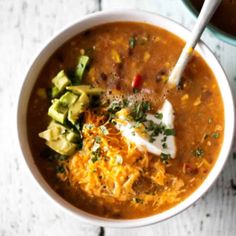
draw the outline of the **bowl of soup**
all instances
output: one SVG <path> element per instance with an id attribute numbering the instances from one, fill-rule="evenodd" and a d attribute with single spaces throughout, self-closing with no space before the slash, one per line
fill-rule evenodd
<path id="1" fill-rule="evenodd" d="M 29 69 L 20 94 L 17 119 L 19 140 L 24 158 L 34 178 L 44 192 L 64 209 L 76 215 L 79 219 L 92 224 L 114 227 L 134 227 L 143 226 L 159 222 L 177 214 L 191 205 L 207 191 L 219 175 L 226 161 L 232 144 L 234 128 L 234 107 L 231 91 L 224 71 L 212 53 L 203 42 L 199 42 L 178 86 L 171 89 L 168 86 L 168 77 L 184 45 L 184 40 L 189 36 L 190 32 L 176 23 L 161 16 L 141 11 L 128 10 L 96 13 L 83 18 L 63 30 L 51 39 L 38 54 Z"/>
<path id="2" fill-rule="evenodd" d="M 223 0 L 216 11 L 211 20 L 208 27 L 216 37 L 225 42 L 235 46 L 236 44 L 236 13 L 235 15 L 236 9 L 236 1 L 234 0 Z M 203 5 L 204 1 L 205 0 L 182 0 L 185 5 L 190 11 L 194 16 L 198 16 L 199 13 Z"/>

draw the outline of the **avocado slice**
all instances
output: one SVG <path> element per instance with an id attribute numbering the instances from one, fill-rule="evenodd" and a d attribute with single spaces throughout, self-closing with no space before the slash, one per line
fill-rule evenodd
<path id="1" fill-rule="evenodd" d="M 86 93 L 88 95 L 95 96 L 99 95 L 104 92 L 104 90 L 100 88 L 92 88 L 91 86 L 87 85 L 80 85 L 76 86 L 67 86 L 66 89 L 76 94 L 81 95 L 82 93 Z"/>
<path id="2" fill-rule="evenodd" d="M 44 132 L 39 133 L 39 137 L 40 137 L 48 141 L 54 141 L 60 138 L 60 135 L 64 134 L 65 132 L 66 134 L 67 128 L 62 125 L 61 125 L 53 120 L 52 120 L 48 126 L 47 130 L 43 131 Z"/>
<path id="3" fill-rule="evenodd" d="M 66 134 L 66 139 L 70 142 L 75 143 L 80 141 L 81 139 L 80 135 L 74 132 L 70 131 Z"/>
<path id="4" fill-rule="evenodd" d="M 48 115 L 56 121 L 62 124 L 64 123 L 67 117 L 68 109 L 68 107 L 63 105 L 60 101 L 61 100 L 55 99 L 54 98 L 53 104 L 49 107 L 48 114 Z"/>
<path id="5" fill-rule="evenodd" d="M 47 141 L 46 144 L 52 149 L 58 153 L 69 156 L 72 155 L 76 152 L 77 145 L 68 141 L 65 137 L 61 137 L 60 139 L 53 141 Z"/>
<path id="6" fill-rule="evenodd" d="M 57 140 L 61 133 L 61 129 L 58 127 L 53 127 L 55 128 L 50 128 L 40 133 L 39 132 L 39 137 L 40 137 L 48 141 L 52 141 Z"/>
<path id="7" fill-rule="evenodd" d="M 88 95 L 84 93 L 82 93 L 77 101 L 69 108 L 68 115 L 68 119 L 71 123 L 75 125 L 77 120 L 78 120 L 80 114 L 84 112 L 88 106 L 90 101 Z"/>
<path id="8" fill-rule="evenodd" d="M 66 107 L 66 106 L 68 107 L 75 103 L 75 102 L 78 98 L 78 96 L 70 92 L 66 92 L 63 96 L 61 96 L 59 100 L 60 100 L 61 104 Z"/>
<path id="9" fill-rule="evenodd" d="M 78 64 L 75 71 L 75 75 L 77 79 L 77 82 L 81 82 L 82 79 L 86 68 L 89 63 L 90 58 L 86 55 L 82 55 L 79 59 Z"/>
<path id="10" fill-rule="evenodd" d="M 76 151 L 77 147 L 78 144 L 74 144 L 80 141 L 81 139 L 80 135 L 76 133 L 62 125 L 54 121 L 51 121 L 48 127 L 48 129 L 38 134 L 40 135 L 38 136 L 46 140 L 46 144 L 52 149 L 57 152 L 63 155 L 71 155 Z"/>
<path id="11" fill-rule="evenodd" d="M 64 71 L 65 70 L 61 70 L 52 80 L 52 82 L 58 90 L 58 93 L 62 92 L 66 87 L 67 86 L 72 83 L 71 82 L 70 80 L 66 75 Z"/>
<path id="12" fill-rule="evenodd" d="M 51 93 L 51 97 L 54 98 L 58 97 L 60 94 L 60 92 L 58 88 L 54 86 L 53 88 L 52 86 Z"/>

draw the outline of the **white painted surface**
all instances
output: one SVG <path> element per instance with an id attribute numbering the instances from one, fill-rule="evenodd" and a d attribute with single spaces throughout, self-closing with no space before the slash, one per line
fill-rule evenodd
<path id="1" fill-rule="evenodd" d="M 0 118 L 0 148 L 1 152 L 0 159 L 0 236 L 7 235 L 91 235 L 99 235 L 100 229 L 80 222 L 74 217 L 66 213 L 55 205 L 39 190 L 30 176 L 20 154 L 17 144 L 15 121 L 15 112 L 18 94 L 28 66 L 34 55 L 47 40 L 55 32 L 81 16 L 100 9 L 137 8 L 159 13 L 177 21 L 189 28 L 193 26 L 195 21 L 191 14 L 187 12 L 180 0 L 102 0 L 100 5 L 98 0 L 40 0 L 0 0 L 0 107 L 2 111 Z M 219 235 L 230 236 L 236 234 L 236 191 L 230 188 L 231 178 L 236 184 L 236 161 L 230 156 L 223 172 L 211 190 L 194 206 L 170 220 L 145 228 L 121 230 L 117 229 L 105 229 L 105 235 L 113 236 L 124 235 L 134 236 L 139 235 L 182 235 Z M 203 38 L 219 59 L 229 77 L 233 90 L 236 90 L 236 47 L 228 45 L 214 38 L 209 32 L 205 32 Z"/>

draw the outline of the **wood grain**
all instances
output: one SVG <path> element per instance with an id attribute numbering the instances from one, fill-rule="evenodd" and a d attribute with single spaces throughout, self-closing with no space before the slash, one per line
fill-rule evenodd
<path id="1" fill-rule="evenodd" d="M 191 29 L 194 24 L 195 20 L 179 0 L 68 0 L 40 0 L 0 0 L 0 107 L 3 113 L 0 117 L 0 148 L 1 152 L 0 163 L 0 236 L 9 235 L 97 235 L 108 235 L 112 236 L 125 235 L 133 236 L 140 235 L 209 235 L 230 236 L 236 234 L 236 190 L 231 189 L 231 179 L 236 183 L 236 160 L 231 155 L 222 173 L 210 191 L 192 207 L 170 220 L 148 227 L 136 229 L 112 229 L 106 228 L 103 234 L 100 228 L 82 223 L 77 218 L 66 213 L 48 199 L 38 188 L 30 176 L 21 156 L 17 143 L 15 115 L 18 95 L 28 66 L 34 55 L 45 42 L 57 31 L 71 22 L 86 14 L 100 10 L 123 8 L 135 8 L 155 12 L 168 17 Z M 222 64 L 229 78 L 233 90 L 236 91 L 236 47 L 228 45 L 218 40 L 210 32 L 204 32 L 203 39 L 213 51 Z"/>

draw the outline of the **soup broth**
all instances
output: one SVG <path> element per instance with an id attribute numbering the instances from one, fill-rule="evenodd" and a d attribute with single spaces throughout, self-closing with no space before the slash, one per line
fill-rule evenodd
<path id="1" fill-rule="evenodd" d="M 142 23 L 122 23 L 116 22 L 95 27 L 79 34 L 68 41 L 53 54 L 44 66 L 33 89 L 28 107 L 27 121 L 28 125 L 28 135 L 31 149 L 35 162 L 46 181 L 58 194 L 75 206 L 83 210 L 99 216 L 123 219 L 144 217 L 165 211 L 182 201 L 196 190 L 205 179 L 211 170 L 218 156 L 224 135 L 224 110 L 221 96 L 217 82 L 210 68 L 199 54 L 195 52 L 187 67 L 178 88 L 166 90 L 168 76 L 176 61 L 184 45 L 183 41 L 168 31 L 154 26 Z M 48 109 L 51 104 L 51 96 L 52 80 L 62 69 L 72 82 L 74 78 L 74 71 L 77 67 L 78 57 L 87 56 L 91 59 L 83 72 L 81 84 L 99 88 L 105 91 L 100 97 L 95 97 L 92 108 L 87 108 L 79 118 L 83 124 L 83 128 L 79 128 L 83 141 L 77 151 L 70 155 L 58 155 L 50 150 L 38 134 L 46 129 L 51 119 L 48 115 Z M 160 128 L 157 124 L 149 122 L 149 126 L 143 124 L 147 112 L 155 115 L 158 119 L 162 120 L 162 114 L 156 113 L 166 99 L 172 104 L 174 112 L 174 130 L 165 128 L 158 132 L 164 132 L 167 136 L 172 134 L 175 139 L 177 152 L 173 159 L 168 154 L 155 155 L 138 149 L 135 144 L 127 140 L 117 128 L 114 119 L 119 111 L 128 112 L 135 122 L 135 126 L 142 126 L 152 131 L 155 127 Z M 163 141 L 162 148 L 167 145 Z"/>

